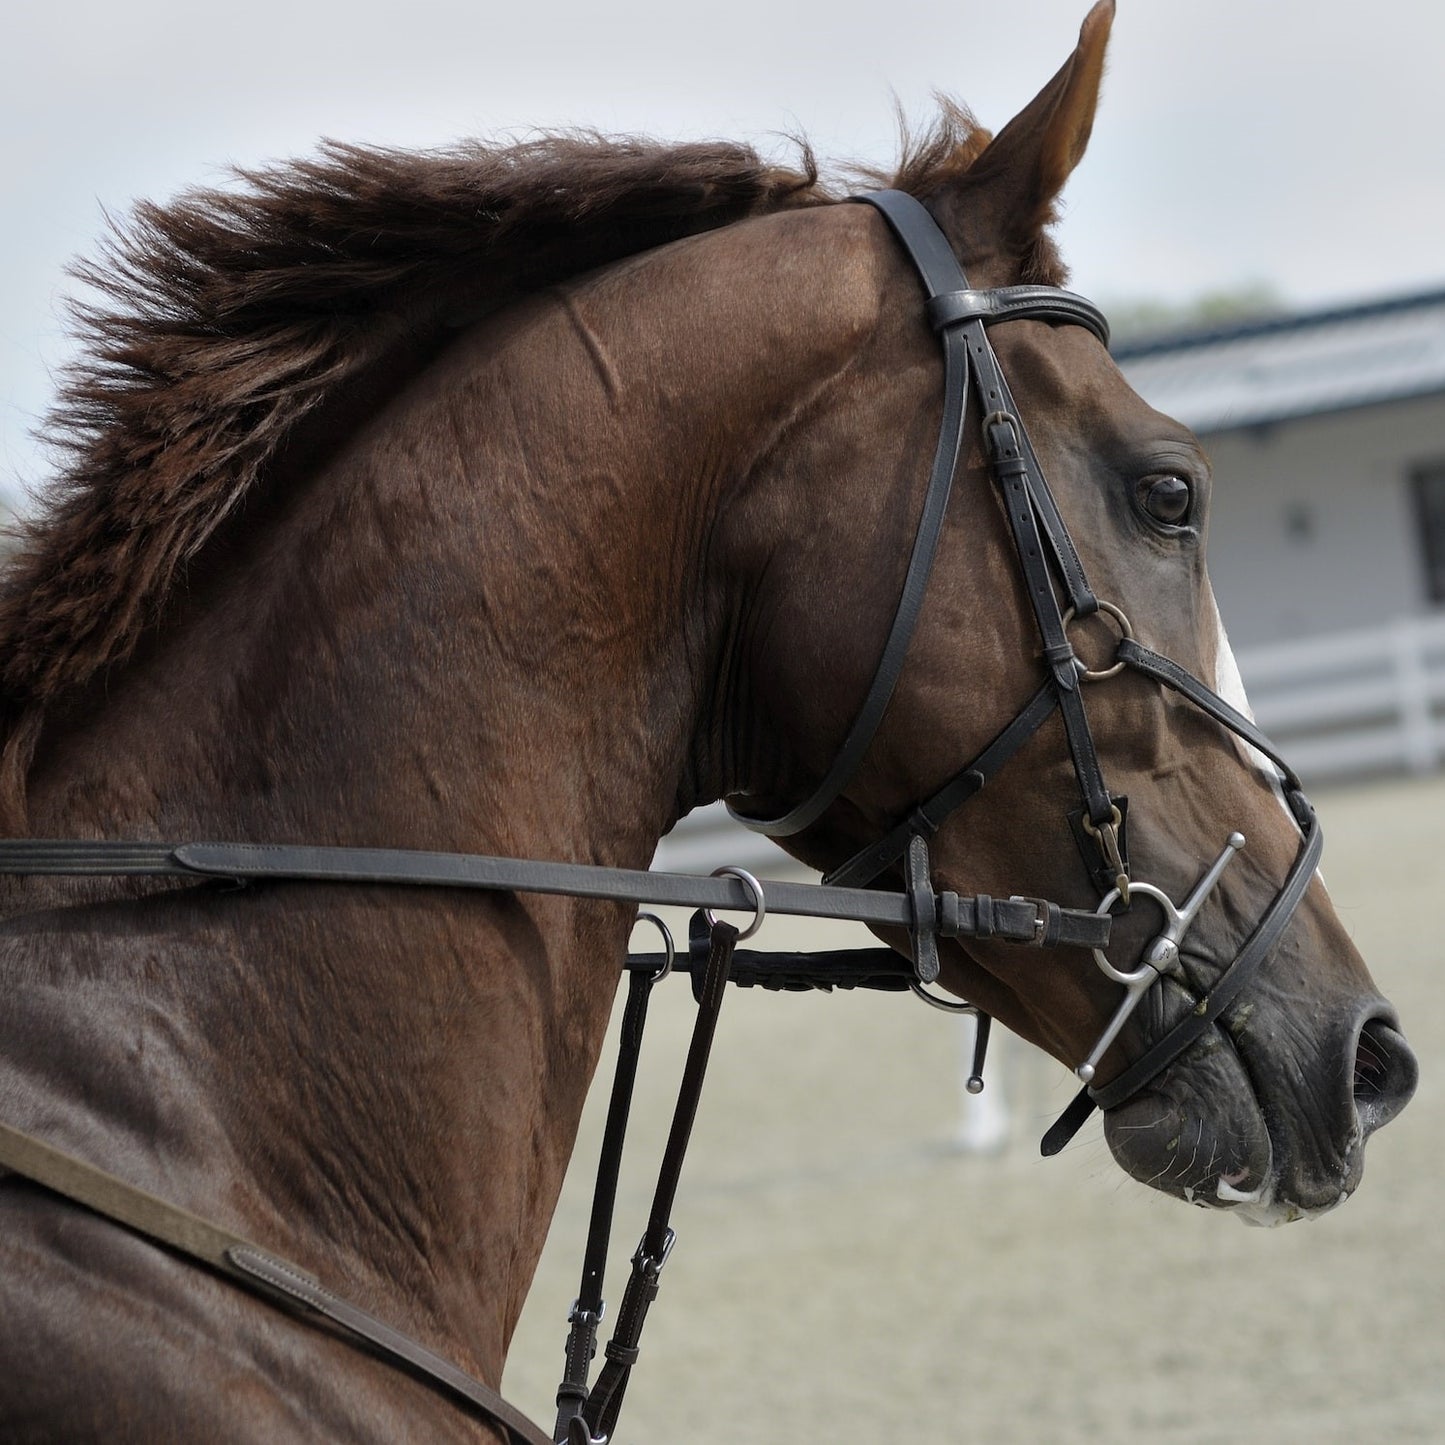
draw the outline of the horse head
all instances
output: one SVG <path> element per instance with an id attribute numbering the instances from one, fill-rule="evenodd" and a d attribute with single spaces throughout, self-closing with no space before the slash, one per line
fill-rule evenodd
<path id="1" fill-rule="evenodd" d="M 1307 857 L 1301 835 L 1316 826 L 1299 794 L 1288 807 L 1276 766 L 1157 671 L 1116 665 L 1125 654 L 1168 658 L 1246 715 L 1247 704 L 1205 569 L 1211 466 L 1195 437 L 1135 395 L 1092 330 L 1060 314 L 994 325 L 990 334 L 1011 396 L 987 404 L 1025 430 L 1099 607 L 1065 611 L 1070 581 L 1055 570 L 1045 584 L 1063 631 L 1049 636 L 1029 591 L 1045 562 L 1022 555 L 1049 542 L 1044 516 L 1011 525 L 980 385 L 970 402 L 957 481 L 918 629 L 878 732 L 838 798 L 785 842 L 801 858 L 827 871 L 891 829 L 971 765 L 1057 667 L 1089 723 L 1061 725 L 1057 706 L 968 804 L 931 824 L 934 885 L 967 894 L 1036 896 L 1115 913 L 1108 953 L 1066 948 L 1045 956 L 981 938 L 943 945 L 941 981 L 1093 1081 L 1114 1157 L 1136 1179 L 1194 1202 L 1270 1223 L 1333 1207 L 1359 1184 L 1365 1139 L 1409 1101 L 1417 1066 Z M 919 306 L 918 281 L 876 212 L 857 207 L 841 276 L 877 296 L 831 445 L 810 434 L 811 543 L 759 582 L 753 600 L 752 776 L 733 798 L 744 818 L 797 808 L 798 780 L 822 778 L 874 670 L 897 599 L 940 405 L 938 347 Z M 1076 52 L 1033 102 L 981 150 L 976 140 L 924 199 L 977 291 L 1063 279 L 1046 230 L 1058 194 L 1089 140 L 1113 6 L 1102 2 L 1087 17 Z M 862 436 L 891 439 L 884 464 L 852 465 L 840 441 L 843 419 Z M 1289 891 L 1305 895 L 1291 914 L 1273 906 Z"/>

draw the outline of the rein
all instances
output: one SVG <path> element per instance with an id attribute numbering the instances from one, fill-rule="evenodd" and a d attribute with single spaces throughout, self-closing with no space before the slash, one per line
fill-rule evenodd
<path id="1" fill-rule="evenodd" d="M 764 885 L 739 869 L 708 877 L 494 856 L 401 850 L 232 843 L 146 844 L 59 840 L 0 840 L 0 875 L 157 876 L 223 880 L 237 886 L 274 881 L 418 886 L 563 895 L 627 903 L 777 913 L 906 928 L 923 949 L 934 937 L 995 936 L 1017 943 L 1103 947 L 1109 942 L 1109 921 L 1085 910 L 1063 908 L 1044 899 L 972 897 L 926 889 L 903 894 L 860 888 L 769 881 Z"/>
<path id="2" fill-rule="evenodd" d="M 700 909 L 684 961 L 664 929 L 666 955 L 629 958 L 628 1000 L 578 1298 L 573 1307 L 554 1440 L 569 1445 L 601 1445 L 614 1431 L 645 1319 L 675 1239 L 669 1218 L 725 987 L 911 989 L 934 1006 L 978 1015 L 980 1028 L 969 1088 L 980 1087 L 988 1015 L 927 992 L 939 974 L 938 938 L 995 938 L 1023 945 L 1089 948 L 1105 976 L 1124 985 L 1125 998 L 1077 1074 L 1086 1086 L 1042 1140 L 1044 1154 L 1057 1153 L 1096 1107 L 1111 1109 L 1133 1097 L 1219 1020 L 1283 934 L 1315 871 L 1324 839 L 1298 779 L 1255 725 L 1184 668 L 1137 642 L 1122 611 L 1094 596 L 986 333 L 990 325 L 1024 318 L 1085 326 L 1106 345 L 1109 331 L 1101 312 L 1084 298 L 1047 286 L 972 290 L 945 236 L 920 201 L 886 190 L 853 199 L 876 207 L 908 254 L 926 291 L 926 313 L 945 354 L 944 418 L 900 598 L 874 677 L 833 763 L 808 798 L 777 818 L 732 815 L 770 837 L 795 835 L 815 823 L 849 785 L 887 712 L 921 612 L 957 467 L 971 393 L 977 393 L 991 476 L 999 488 L 1041 642 L 1047 679 L 1011 722 L 968 764 L 879 838 L 814 885 L 759 880 L 738 868 L 705 877 L 466 854 L 238 843 L 0 840 L 0 874 L 169 877 L 249 886 L 265 881 L 396 885 L 541 893 Z M 1109 793 L 1084 708 L 1084 685 L 1104 681 L 1128 667 L 1175 692 L 1276 764 L 1302 842 L 1289 874 L 1236 957 L 1189 1013 L 1106 1086 L 1092 1087 L 1096 1066 L 1137 1005 L 1178 963 L 1180 941 L 1243 838 L 1237 832 L 1182 906 L 1129 874 L 1126 799 Z M 274 1303 L 302 1308 L 470 1407 L 521 1445 L 547 1445 L 547 1437 L 490 1389 L 383 1322 L 334 1295 L 296 1265 L 1 1123 L 0 1166 L 193 1259 Z M 1101 902 L 1091 911 L 1043 899 L 961 895 L 932 886 L 927 839 L 1014 757 L 1057 708 L 1060 712 L 1083 806 L 1069 818 Z M 620 1159 L 650 989 L 671 971 L 691 971 L 699 1009 L 657 1189 L 600 1376 L 589 1391 L 587 1380 L 603 1312 L 602 1282 Z M 768 911 L 898 928 L 909 935 L 911 959 L 883 948 L 824 954 L 740 953 L 734 944 L 754 933 Z M 1133 971 L 1118 970 L 1105 956 L 1115 905 L 1131 906 L 1130 888 L 1160 905 L 1168 922 Z M 1068 624 L 1103 610 L 1122 632 L 1113 665 L 1091 673 L 1073 651 Z M 754 912 L 744 933 L 711 917 L 716 908 Z M 869 886 L 890 869 L 902 872 L 903 888 L 889 892 Z"/>

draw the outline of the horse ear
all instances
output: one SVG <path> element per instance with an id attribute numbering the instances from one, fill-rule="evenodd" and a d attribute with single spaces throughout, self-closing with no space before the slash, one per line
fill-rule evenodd
<path id="1" fill-rule="evenodd" d="M 1054 202 L 1084 153 L 1091 133 L 1104 67 L 1105 53 L 1115 10 L 1115 0 L 1098 0 L 1083 22 L 1076 50 L 1035 99 L 999 132 L 967 173 L 970 192 L 976 195 L 975 186 L 987 192 L 1002 238 L 1011 248 L 1028 245 L 1054 217 Z"/>

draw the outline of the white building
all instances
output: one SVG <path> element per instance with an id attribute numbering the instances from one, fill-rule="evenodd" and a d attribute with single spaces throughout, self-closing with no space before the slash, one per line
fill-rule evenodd
<path id="1" fill-rule="evenodd" d="M 1153 404 L 1199 433 L 1215 467 L 1209 569 L 1260 722 L 1286 749 L 1305 780 L 1440 766 L 1445 749 L 1445 290 L 1121 346 L 1115 354 L 1133 386 Z"/>
<path id="2" fill-rule="evenodd" d="M 1152 404 L 1189 425 L 1203 440 L 1216 469 L 1210 548 L 1211 574 L 1230 633 L 1237 646 L 1286 641 L 1428 614 L 1445 602 L 1445 291 L 1120 346 L 1115 354 L 1131 383 Z"/>

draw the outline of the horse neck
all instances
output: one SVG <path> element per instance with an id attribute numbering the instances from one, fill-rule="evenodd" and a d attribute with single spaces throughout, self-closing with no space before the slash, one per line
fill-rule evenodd
<path id="1" fill-rule="evenodd" d="M 761 398 L 739 317 L 720 318 L 715 338 L 730 350 L 664 348 L 666 304 L 727 309 L 734 292 L 700 296 L 689 245 L 528 305 L 464 335 L 315 477 L 276 492 L 147 652 L 107 684 L 105 704 L 44 738 L 30 784 L 35 835 L 210 837 L 449 849 L 643 866 L 672 816 L 710 717 L 728 609 L 706 581 L 718 492 L 758 414 L 779 408 L 775 393 Z M 119 1109 L 191 1090 L 204 1105 L 171 1131 L 195 1176 L 141 1157 L 110 1161 L 186 1205 L 240 1221 L 495 1377 L 543 1240 L 607 1019 L 630 918 L 624 908 L 521 895 L 461 898 L 287 886 L 248 897 L 102 906 L 81 969 L 98 968 L 164 994 L 174 1048 L 154 1051 L 158 1077 L 129 1080 Z M 774 369 L 774 393 L 799 382 Z"/>

